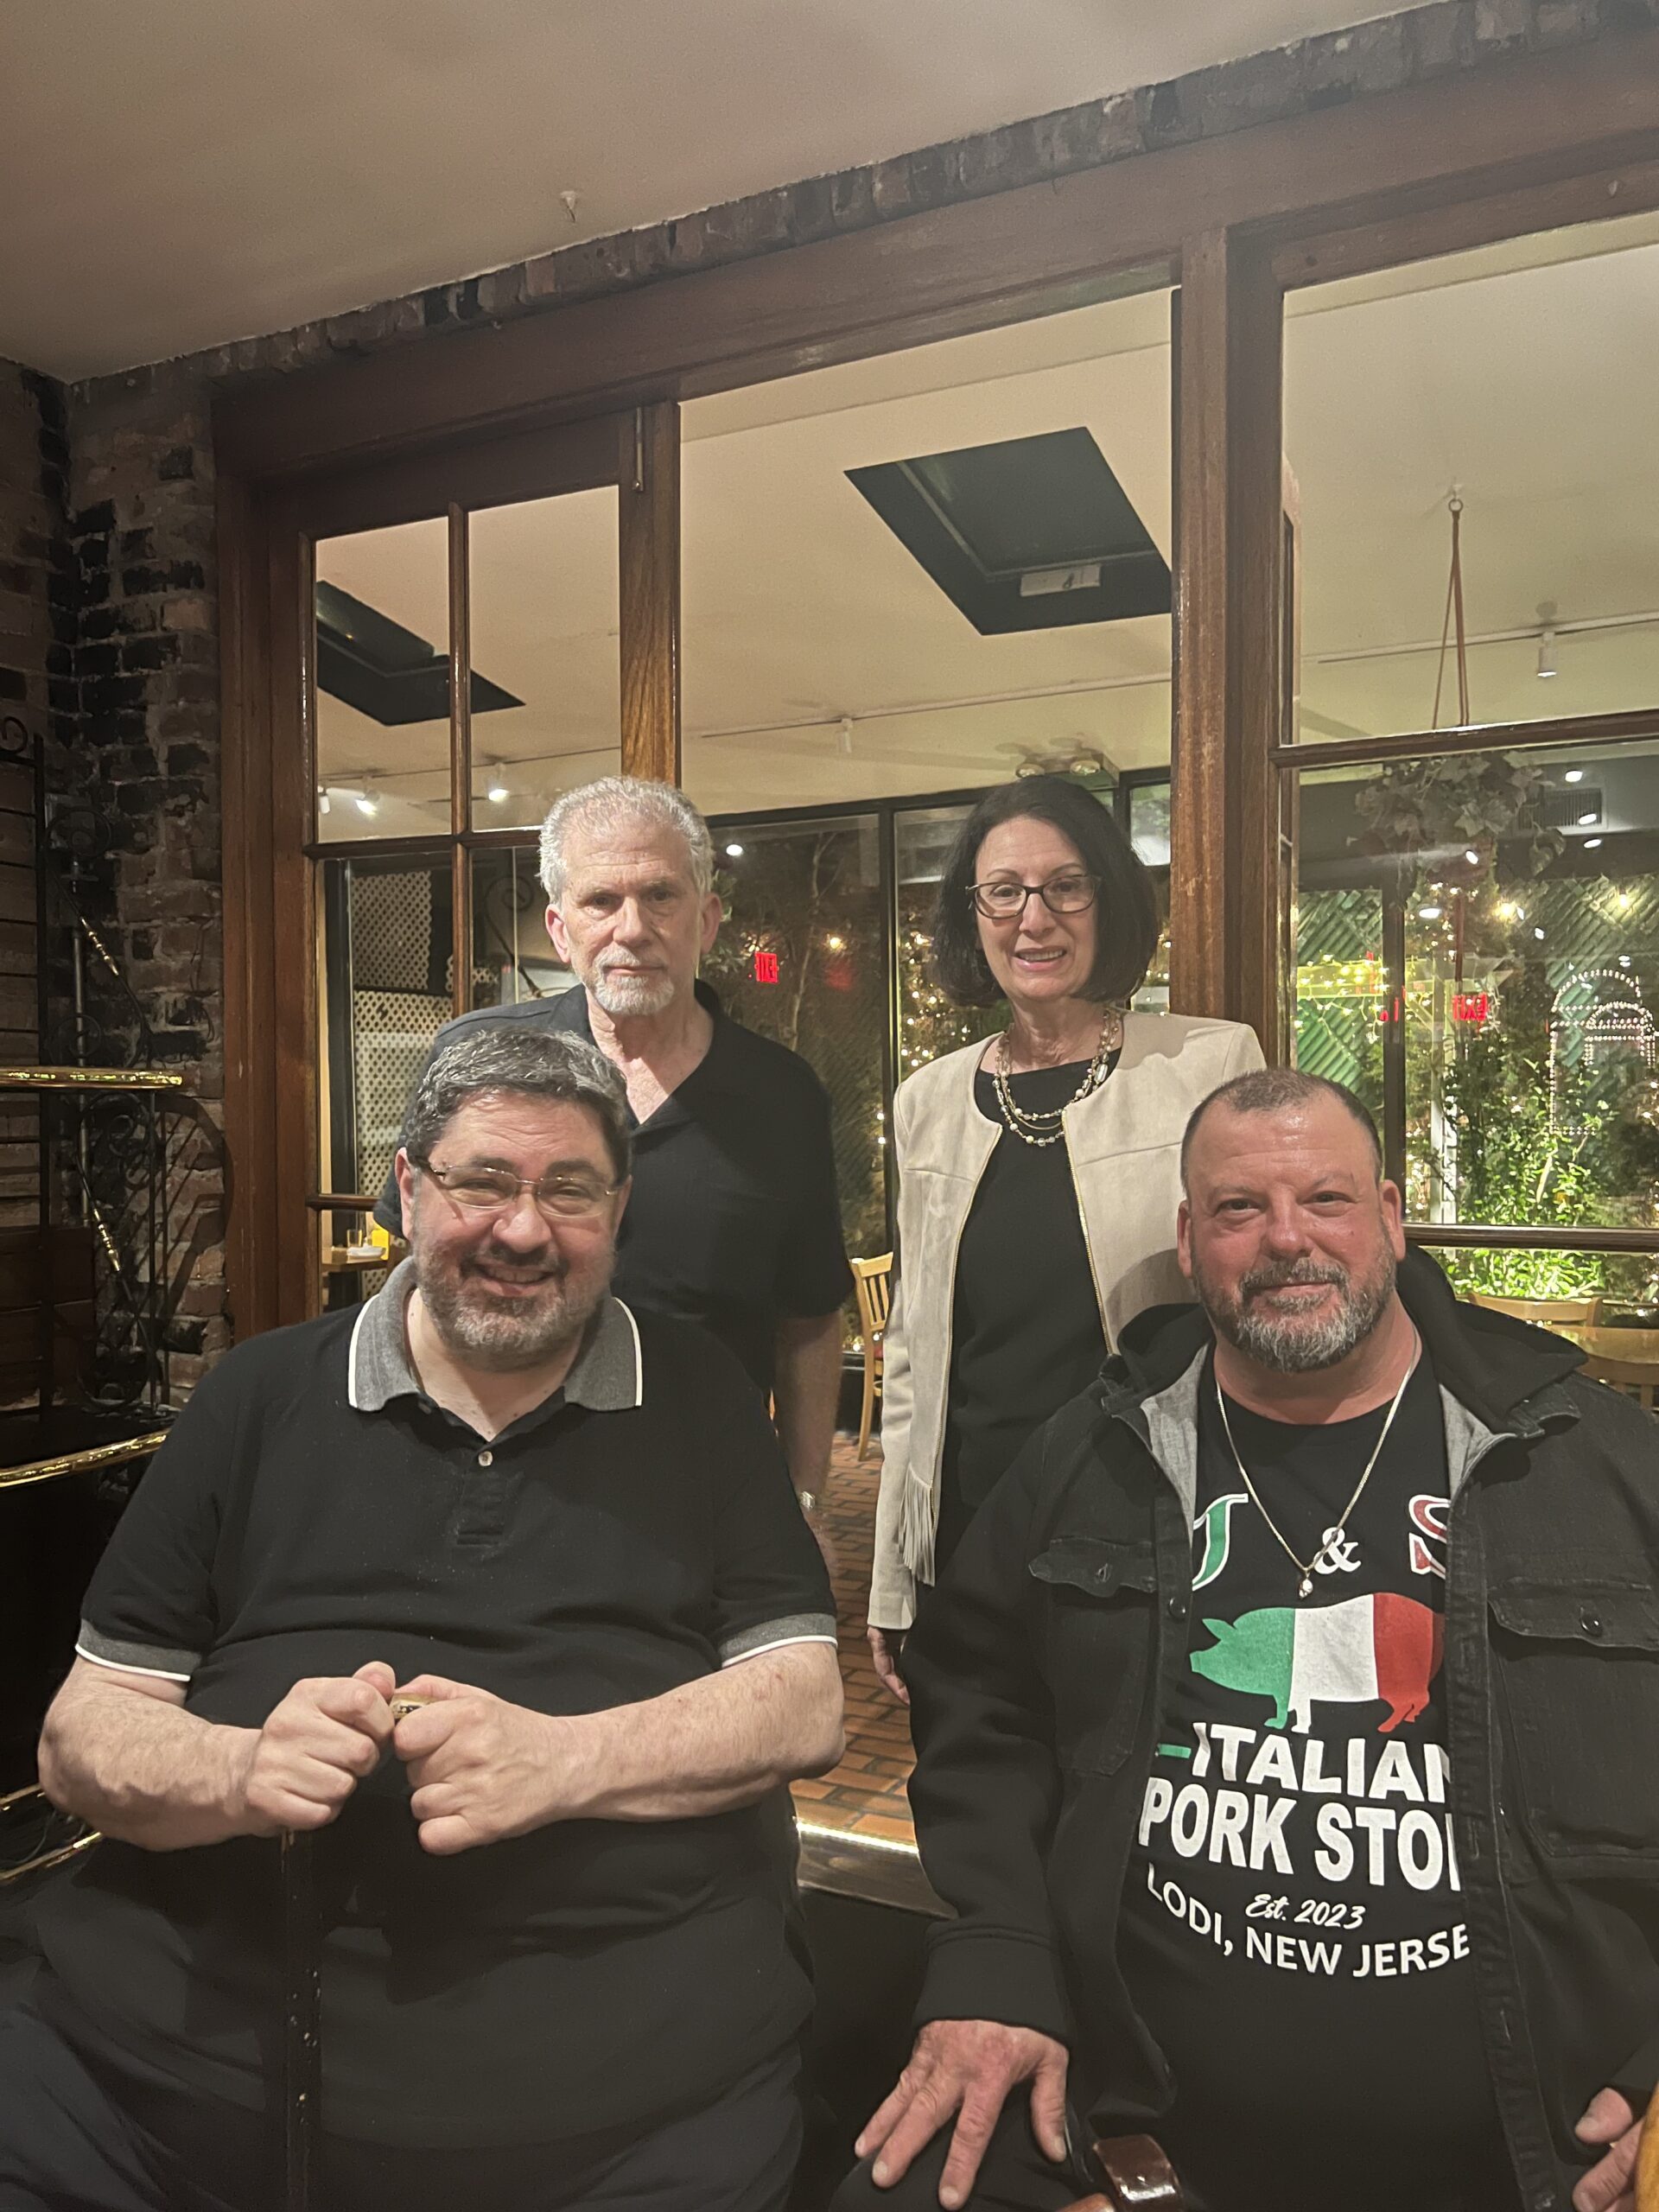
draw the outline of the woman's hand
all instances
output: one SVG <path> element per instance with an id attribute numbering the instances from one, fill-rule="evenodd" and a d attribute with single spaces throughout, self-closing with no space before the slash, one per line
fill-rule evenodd
<path id="1" fill-rule="evenodd" d="M 905 1639 L 905 1630 L 888 1631 L 872 1625 L 867 1630 L 875 1671 L 883 1686 L 902 1704 L 909 1706 L 909 1694 L 899 1670 L 899 1662 Z"/>

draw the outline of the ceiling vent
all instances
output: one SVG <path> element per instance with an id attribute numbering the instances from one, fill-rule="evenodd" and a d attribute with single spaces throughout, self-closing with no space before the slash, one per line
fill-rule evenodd
<path id="1" fill-rule="evenodd" d="M 998 634 L 1168 613 L 1172 604 L 1169 569 L 1087 428 L 1077 428 L 848 471 L 849 480 L 915 559 L 981 634 Z"/>
<path id="2" fill-rule="evenodd" d="M 385 727 L 394 727 L 448 718 L 448 659 L 427 641 L 337 587 L 320 581 L 315 587 L 316 666 L 318 688 Z M 473 715 L 523 705 L 522 700 L 475 672 L 470 681 Z"/>

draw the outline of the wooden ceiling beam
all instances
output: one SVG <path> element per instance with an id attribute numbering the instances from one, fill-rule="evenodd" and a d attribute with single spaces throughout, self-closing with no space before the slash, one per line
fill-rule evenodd
<path id="1" fill-rule="evenodd" d="M 1424 209 L 1577 171 L 1659 158 L 1659 29 L 1611 35 L 1583 48 L 1497 62 L 1422 85 L 1122 159 L 1101 167 L 489 327 L 412 342 L 362 359 L 223 394 L 215 416 L 220 467 L 257 479 L 650 399 L 688 397 L 1099 300 L 1141 283 L 1173 281 L 1181 239 L 1226 230 L 1265 232 L 1281 246 L 1296 232 L 1363 228 L 1414 193 Z"/>

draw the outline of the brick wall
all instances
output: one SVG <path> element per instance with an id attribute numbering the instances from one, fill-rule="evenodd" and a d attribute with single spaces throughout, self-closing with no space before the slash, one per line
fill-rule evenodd
<path id="1" fill-rule="evenodd" d="M 0 362 L 0 1060 L 30 1060 L 39 1053 L 34 778 L 29 747 L 47 736 L 54 671 L 67 665 L 73 624 L 60 603 L 64 592 L 66 449 L 63 395 L 54 383 L 10 363 Z M 38 1185 L 37 1115 L 34 1102 L 24 1094 L 0 1093 L 0 1229 L 27 1225 L 36 1219 Z"/>
<path id="2" fill-rule="evenodd" d="M 550 312 L 582 299 L 902 218 L 917 212 L 1480 67 L 1517 54 L 1556 49 L 1659 22 L 1659 0 L 1436 0 L 1406 13 L 833 176 L 815 178 L 363 309 L 79 386 L 69 392 L 70 529 L 78 601 L 73 658 L 58 687 L 67 773 L 117 824 L 103 918 L 147 1007 L 163 1054 L 191 1070 L 213 1113 L 222 1098 L 218 726 L 210 409 L 213 391 L 229 381 L 294 374 L 339 357 L 419 344 L 464 326 Z M 228 1340 L 221 1273 L 211 1254 L 192 1290 L 182 1381 Z M 206 1222 L 219 1203 L 215 1172 L 200 1166 L 196 1194 Z"/>
<path id="3" fill-rule="evenodd" d="M 86 818 L 94 857 L 79 895 L 143 1011 L 149 1035 L 105 983 L 99 1006 L 115 1054 L 180 1068 L 188 1075 L 200 1126 L 174 1128 L 168 1207 L 186 1281 L 168 1338 L 172 1387 L 181 1396 L 230 1340 L 223 1268 L 224 1174 L 219 1156 L 224 1090 L 217 616 L 210 386 L 196 376 L 115 378 L 70 395 L 66 535 L 75 608 L 72 664 L 54 690 L 54 734 L 62 750 L 65 801 Z"/>

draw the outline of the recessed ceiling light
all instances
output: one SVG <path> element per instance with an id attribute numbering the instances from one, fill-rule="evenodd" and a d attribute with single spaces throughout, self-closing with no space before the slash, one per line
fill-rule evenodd
<path id="1" fill-rule="evenodd" d="M 1465 854 L 1465 860 L 1471 866 L 1479 864 L 1479 853 L 1474 849 L 1466 849 Z"/>
<path id="2" fill-rule="evenodd" d="M 1564 781 L 1569 785 L 1576 785 L 1583 780 L 1584 771 L 1580 769 L 1568 769 L 1564 775 Z"/>
<path id="3" fill-rule="evenodd" d="M 727 844 L 724 849 L 727 856 L 734 859 L 743 857 L 744 847 L 740 843 L 732 842 Z"/>
<path id="4" fill-rule="evenodd" d="M 1540 940 L 1544 939 L 1546 933 L 1544 929 L 1541 926 L 1535 926 L 1533 932 L 1535 938 Z"/>
<path id="5" fill-rule="evenodd" d="M 1586 851 L 1592 851 L 1600 848 L 1604 841 L 1600 836 L 1585 839 L 1583 849 Z"/>
<path id="6" fill-rule="evenodd" d="M 1599 810 L 1593 810 L 1581 814 L 1577 819 L 1578 827 L 1592 825 L 1600 819 Z"/>

